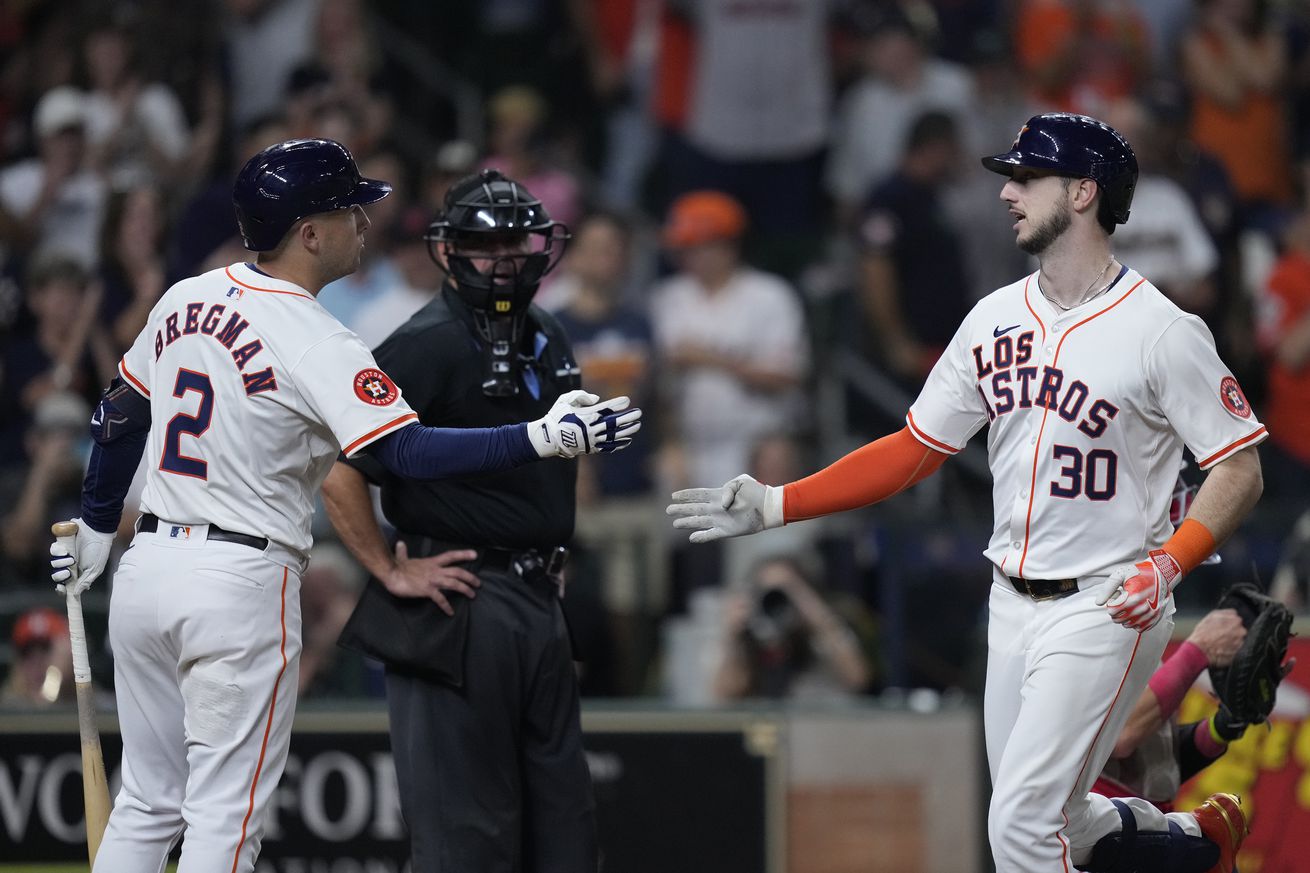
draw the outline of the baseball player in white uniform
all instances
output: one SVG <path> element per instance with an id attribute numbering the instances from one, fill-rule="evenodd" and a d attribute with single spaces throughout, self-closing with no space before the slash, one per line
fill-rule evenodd
<path id="1" fill-rule="evenodd" d="M 95 873 L 159 873 L 178 837 L 183 838 L 180 873 L 252 871 L 260 844 L 263 814 L 285 764 L 294 709 L 301 638 L 298 586 L 309 552 L 313 497 L 339 453 L 373 452 L 393 472 L 422 479 L 507 468 L 543 457 L 576 454 L 623 445 L 640 424 L 640 411 L 578 391 L 564 396 L 544 419 L 531 424 L 468 430 L 423 428 L 391 379 L 379 369 L 367 347 L 317 303 L 315 295 L 326 283 L 356 270 L 369 222 L 362 206 L 387 196 L 389 184 L 360 177 L 349 151 L 331 140 L 296 140 L 273 146 L 252 158 L 235 181 L 234 200 L 246 247 L 259 253 L 257 263 L 239 263 L 177 283 L 160 298 L 92 420 L 94 444 L 72 555 L 57 543 L 52 549 L 55 581 L 83 591 L 104 568 L 126 491 L 144 448 L 148 470 L 137 534 L 119 564 L 111 599 L 110 630 L 123 749 L 122 783 L 96 863 Z"/>
<path id="2" fill-rule="evenodd" d="M 989 653 L 984 705 L 986 742 L 993 787 L 988 829 L 997 870 L 1007 873 L 1069 873 L 1074 869 L 1230 872 L 1247 824 L 1236 797 L 1215 794 L 1194 812 L 1165 814 L 1144 801 L 1129 800 L 1123 808 L 1089 792 L 1172 635 L 1173 587 L 1230 535 L 1258 499 L 1262 481 L 1255 447 L 1267 434 L 1220 359 L 1204 322 L 1176 307 L 1144 278 L 1112 257 L 1110 233 L 1127 219 L 1138 166 L 1128 142 L 1105 124 L 1083 116 L 1054 113 L 1031 118 L 1008 153 L 982 159 L 987 168 L 1010 177 L 999 195 L 1013 217 L 1017 244 L 1039 259 L 1040 270 L 983 298 L 966 317 L 908 413 L 906 429 L 863 447 L 813 476 L 781 487 L 767 487 L 744 475 L 719 488 L 678 491 L 668 511 L 696 543 L 738 535 L 877 502 L 926 478 L 985 425 L 994 488 L 995 527 L 986 553 L 993 578 L 989 608 Z M 1177 532 L 1168 521 L 1171 497 L 1184 445 L 1209 474 Z"/>

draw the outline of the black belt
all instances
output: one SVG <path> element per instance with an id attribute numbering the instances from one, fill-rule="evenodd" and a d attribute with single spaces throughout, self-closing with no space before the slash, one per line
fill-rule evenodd
<path id="1" fill-rule="evenodd" d="M 514 549 L 480 546 L 437 540 L 427 536 L 400 532 L 399 536 L 406 544 L 412 557 L 428 557 L 448 551 L 461 550 L 473 550 L 478 556 L 468 564 L 473 572 L 484 569 L 509 573 L 518 573 L 540 569 L 553 573 L 560 571 L 568 553 L 565 549 L 543 550 L 534 548 Z M 555 552 L 564 552 L 557 556 Z"/>
<path id="2" fill-rule="evenodd" d="M 1019 593 L 1024 594 L 1037 601 L 1058 599 L 1072 595 L 1078 591 L 1078 580 L 1073 578 L 1049 580 L 1027 579 L 1016 577 L 1007 577 L 1012 585 Z"/>
<path id="3" fill-rule="evenodd" d="M 229 542 L 250 547 L 262 551 L 268 547 L 268 539 L 247 534 L 229 531 L 212 524 L 208 526 L 207 540 Z M 160 519 L 152 514 L 143 514 L 140 519 L 137 530 L 152 533 L 158 530 Z"/>

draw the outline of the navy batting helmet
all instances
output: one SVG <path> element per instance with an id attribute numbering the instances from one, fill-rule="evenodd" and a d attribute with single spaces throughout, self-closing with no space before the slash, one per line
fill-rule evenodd
<path id="1" fill-rule="evenodd" d="M 232 193 L 239 227 L 246 248 L 253 251 L 268 251 L 276 248 L 292 225 L 307 216 L 377 202 L 392 191 L 390 183 L 361 177 L 349 150 L 339 142 L 323 139 L 302 139 L 283 142 L 264 149 L 249 160 L 238 174 Z"/>
<path id="2" fill-rule="evenodd" d="M 1102 194 L 1102 214 L 1110 220 L 1103 223 L 1108 231 L 1127 221 L 1138 176 L 1138 163 L 1132 148 L 1122 135 L 1105 123 L 1087 116 L 1068 113 L 1047 113 L 1034 116 L 1024 125 L 1008 152 L 981 158 L 983 166 L 994 172 L 1009 176 L 1019 167 L 1055 172 L 1060 175 L 1091 179 L 1097 182 Z"/>

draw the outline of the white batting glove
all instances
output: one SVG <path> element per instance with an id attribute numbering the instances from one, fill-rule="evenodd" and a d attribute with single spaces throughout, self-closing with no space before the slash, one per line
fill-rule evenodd
<path id="1" fill-rule="evenodd" d="M 1161 548 L 1149 551 L 1147 559 L 1136 563 L 1119 565 L 1112 569 L 1108 578 L 1101 585 L 1096 598 L 1098 605 L 1106 606 L 1115 622 L 1142 633 L 1155 626 L 1164 615 L 1170 602 L 1173 589 L 1182 578 L 1182 571 L 1176 560 Z"/>
<path id="2" fill-rule="evenodd" d="M 667 507 L 667 514 L 674 517 L 673 526 L 678 529 L 690 529 L 689 541 L 693 543 L 703 543 L 725 538 L 752 534 L 762 530 L 780 527 L 784 524 L 783 499 L 783 488 L 763 485 L 748 475 L 740 475 L 719 488 L 692 488 L 674 492 L 672 496 L 673 503 Z"/>
<path id="3" fill-rule="evenodd" d="M 573 458 L 583 454 L 608 453 L 626 448 L 641 427 L 642 409 L 631 406 L 630 398 L 623 396 L 603 401 L 596 395 L 580 390 L 574 390 L 561 395 L 544 417 L 528 424 L 528 437 L 541 458 L 558 457 Z"/>
<path id="4" fill-rule="evenodd" d="M 98 532 L 86 525 L 81 518 L 71 520 L 78 526 L 71 555 L 64 543 L 57 541 L 50 546 L 52 572 L 51 577 L 60 593 L 80 595 L 101 575 L 106 565 L 115 534 Z"/>

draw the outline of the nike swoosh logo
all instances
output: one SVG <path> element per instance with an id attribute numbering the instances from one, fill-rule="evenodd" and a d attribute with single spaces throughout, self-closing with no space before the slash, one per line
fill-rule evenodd
<path id="1" fill-rule="evenodd" d="M 997 338 L 1021 326 L 1021 324 L 1016 324 L 1002 330 L 999 325 L 994 328 L 994 337 Z"/>

